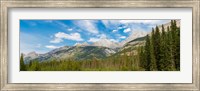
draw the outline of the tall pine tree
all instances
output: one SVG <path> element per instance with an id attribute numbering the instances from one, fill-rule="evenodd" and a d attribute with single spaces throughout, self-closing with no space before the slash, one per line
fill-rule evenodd
<path id="1" fill-rule="evenodd" d="M 23 54 L 21 54 L 20 61 L 20 71 L 26 71 L 26 68 L 24 63 Z"/>
<path id="2" fill-rule="evenodd" d="M 164 70 L 170 70 L 171 71 L 176 70 L 175 65 L 174 59 L 173 56 L 172 40 L 172 36 L 169 26 L 167 28 L 166 38 L 167 36 L 166 41 L 166 49 L 167 47 L 166 53 L 166 57 L 167 61 L 166 59 L 166 65 L 167 65 Z"/>
<path id="3" fill-rule="evenodd" d="M 160 38 L 161 40 L 160 35 L 160 31 L 157 25 L 156 27 L 154 37 L 154 44 L 153 42 L 154 46 L 154 52 L 157 66 L 158 71 L 159 70 L 161 70 L 160 67 L 159 63 L 160 65 L 160 58 L 161 60 L 160 55 L 160 40 L 161 42 Z"/>
<path id="4" fill-rule="evenodd" d="M 146 58 L 147 66 L 144 68 L 148 71 L 153 71 L 157 70 L 156 59 L 155 61 L 154 51 L 152 43 L 152 39 L 150 39 L 149 35 L 147 35 L 146 40 L 145 50 Z"/>

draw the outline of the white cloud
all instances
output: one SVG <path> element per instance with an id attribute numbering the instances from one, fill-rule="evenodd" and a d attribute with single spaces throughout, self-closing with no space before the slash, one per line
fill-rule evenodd
<path id="1" fill-rule="evenodd" d="M 124 39 L 127 37 L 125 36 L 121 36 L 118 38 Z"/>
<path id="2" fill-rule="evenodd" d="M 47 45 L 44 47 L 51 49 L 60 48 L 57 46 L 51 45 Z"/>
<path id="3" fill-rule="evenodd" d="M 71 40 L 79 41 L 83 41 L 83 39 L 82 39 L 80 34 L 78 33 L 74 33 L 68 34 L 61 32 L 57 32 L 59 33 L 55 34 L 55 37 L 60 38 Z"/>
<path id="4" fill-rule="evenodd" d="M 110 39 L 110 41 L 115 42 L 119 42 L 119 41 L 114 39 Z"/>
<path id="5" fill-rule="evenodd" d="M 80 27 L 78 28 L 82 28 L 80 29 L 85 30 L 89 32 L 94 34 L 98 34 L 99 30 L 98 32 L 98 29 L 95 24 L 96 22 L 97 21 L 89 20 L 81 20 L 79 21 L 74 21 L 74 24 L 78 26 Z"/>
<path id="6" fill-rule="evenodd" d="M 74 29 L 70 28 L 66 30 L 71 31 Z"/>
<path id="7" fill-rule="evenodd" d="M 56 38 L 52 40 L 51 39 L 50 43 L 59 43 L 63 41 L 61 38 Z"/>
<path id="8" fill-rule="evenodd" d="M 114 30 L 111 32 L 117 32 L 119 30 Z"/>
<path id="9" fill-rule="evenodd" d="M 63 39 L 65 39 L 77 41 L 83 41 L 83 39 L 82 39 L 80 34 L 78 33 L 74 33 L 68 34 L 61 32 L 59 32 L 54 35 L 55 36 L 54 40 L 51 40 L 50 43 L 59 43 L 63 41 Z"/>
<path id="10" fill-rule="evenodd" d="M 120 24 L 119 20 L 101 20 L 102 24 L 103 23 L 105 27 L 110 29 L 111 28 L 118 28 L 116 27 L 120 25 Z"/>
<path id="11" fill-rule="evenodd" d="M 100 40 L 100 38 L 91 38 L 87 41 L 90 42 L 96 42 Z"/>
<path id="12" fill-rule="evenodd" d="M 101 39 L 106 39 L 107 38 L 106 34 L 101 34 L 97 35 L 97 37 L 90 38 L 88 41 L 89 42 L 95 42 L 100 40 Z"/>
<path id="13" fill-rule="evenodd" d="M 98 37 L 102 39 L 102 38 L 106 38 L 108 37 L 104 34 L 99 34 L 101 35 L 97 35 Z"/>
<path id="14" fill-rule="evenodd" d="M 47 23 L 51 23 L 50 24 L 59 28 L 63 30 L 72 31 L 72 27 L 71 29 L 68 25 L 61 21 L 55 20 L 44 20 L 43 22 Z"/>
<path id="15" fill-rule="evenodd" d="M 56 24 L 63 28 L 69 27 L 66 25 L 66 24 L 60 21 L 54 21 L 55 23 Z"/>
<path id="16" fill-rule="evenodd" d="M 131 29 L 129 28 L 126 29 L 122 32 L 126 33 L 131 31 Z"/>
<path id="17" fill-rule="evenodd" d="M 111 25 L 109 20 L 103 20 L 101 21 L 107 29 L 108 27 L 109 29 L 110 25 Z"/>

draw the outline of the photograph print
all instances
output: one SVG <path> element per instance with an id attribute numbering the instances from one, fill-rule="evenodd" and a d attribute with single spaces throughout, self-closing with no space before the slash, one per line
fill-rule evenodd
<path id="1" fill-rule="evenodd" d="M 43 19 L 38 20 L 30 19 L 21 19 L 20 22 L 20 57 L 19 61 L 20 67 L 20 71 L 180 71 L 180 24 L 181 20 L 159 19 L 119 19 L 114 20 L 108 19 L 102 19 L 97 20 L 93 19 L 92 20 L 88 19 L 82 20 L 78 19 L 70 20 L 62 19 L 64 20 L 57 20 L 51 19 L 47 20 Z"/>

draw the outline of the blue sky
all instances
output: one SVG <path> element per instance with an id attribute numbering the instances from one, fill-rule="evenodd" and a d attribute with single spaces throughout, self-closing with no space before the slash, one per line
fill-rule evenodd
<path id="1" fill-rule="evenodd" d="M 135 31 L 141 31 L 150 32 L 152 27 L 154 27 L 157 25 L 164 24 L 170 21 L 171 20 L 20 20 L 20 52 L 25 54 L 34 51 L 38 53 L 45 53 L 56 48 L 58 48 L 64 46 L 72 46 L 76 44 L 77 43 L 81 43 L 86 42 L 90 44 L 102 38 L 106 38 L 114 42 L 120 42 L 126 39 L 129 35 Z"/>

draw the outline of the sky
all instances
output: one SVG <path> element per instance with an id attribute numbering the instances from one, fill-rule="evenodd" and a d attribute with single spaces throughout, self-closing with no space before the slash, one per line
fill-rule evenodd
<path id="1" fill-rule="evenodd" d="M 20 20 L 20 53 L 24 53 L 26 54 L 30 52 L 34 52 L 42 54 L 57 48 L 64 46 L 72 46 L 76 44 L 77 43 L 81 43 L 86 42 L 90 44 L 97 41 L 102 38 L 105 38 L 110 40 L 111 41 L 116 42 L 120 42 L 126 39 L 130 34 L 135 32 L 136 31 L 141 31 L 150 32 L 152 28 L 156 26 L 157 25 L 164 24 L 168 22 L 170 22 L 170 20 Z"/>

